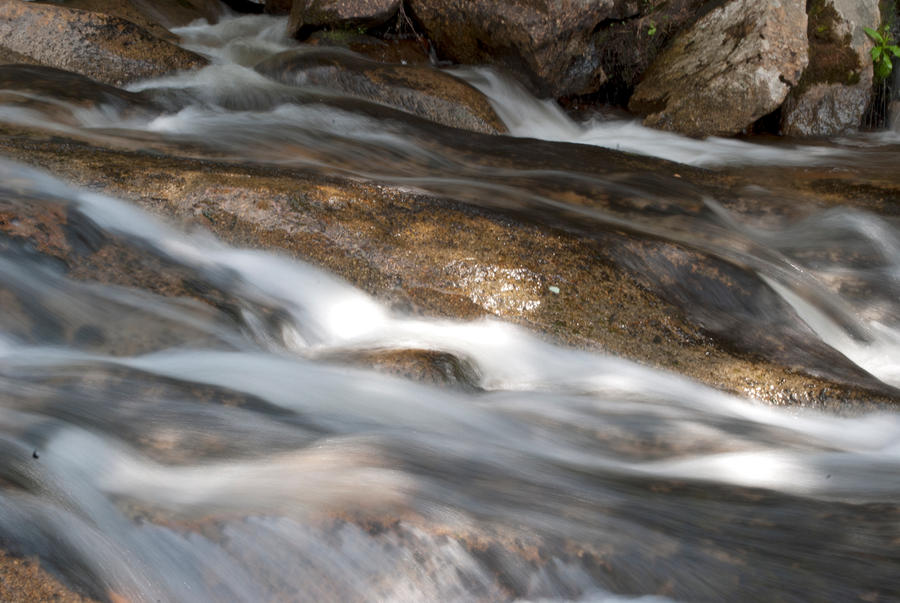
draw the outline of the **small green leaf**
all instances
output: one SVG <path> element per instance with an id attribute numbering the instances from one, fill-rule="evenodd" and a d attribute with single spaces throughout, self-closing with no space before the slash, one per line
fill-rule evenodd
<path id="1" fill-rule="evenodd" d="M 884 55 L 882 60 L 874 64 L 874 69 L 875 75 L 878 80 L 884 80 L 891 74 L 892 70 L 892 64 L 888 56 Z"/>
<path id="2" fill-rule="evenodd" d="M 883 35 L 877 31 L 873 29 L 868 27 L 864 27 L 864 30 L 867 35 L 880 45 L 884 45 L 885 41 Z"/>
<path id="3" fill-rule="evenodd" d="M 870 53 L 873 60 L 876 63 L 880 61 L 884 53 L 884 49 L 880 46 L 876 46 L 871 49 Z"/>
<path id="4" fill-rule="evenodd" d="M 886 47 L 886 51 L 887 50 L 894 54 L 895 57 L 900 58 L 900 46 L 893 45 L 891 46 Z"/>

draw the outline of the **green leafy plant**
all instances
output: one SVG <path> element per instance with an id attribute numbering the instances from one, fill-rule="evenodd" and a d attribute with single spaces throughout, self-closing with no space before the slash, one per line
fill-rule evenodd
<path id="1" fill-rule="evenodd" d="M 649 24 L 647 32 L 648 37 L 649 36 L 653 36 L 655 35 L 657 31 L 657 27 L 654 21 L 650 21 Z"/>
<path id="2" fill-rule="evenodd" d="M 873 62 L 875 78 L 879 80 L 884 80 L 890 75 L 893 69 L 893 63 L 891 59 L 891 54 L 896 58 L 900 58 L 900 46 L 895 45 L 893 35 L 885 23 L 877 30 L 868 27 L 864 27 L 864 31 L 873 41 L 875 45 L 870 52 Z"/>

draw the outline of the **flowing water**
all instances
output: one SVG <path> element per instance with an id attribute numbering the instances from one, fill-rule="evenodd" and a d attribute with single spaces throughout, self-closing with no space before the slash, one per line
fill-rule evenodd
<path id="1" fill-rule="evenodd" d="M 520 328 L 494 320 L 451 322 L 404 315 L 321 270 L 274 254 L 232 248 L 203 233 L 184 234 L 117 199 L 75 189 L 42 172 L 5 160 L 0 165 L 0 201 L 19 207 L 65 206 L 78 237 L 115 239 L 154 270 L 173 271 L 220 300 L 213 306 L 134 289 L 76 281 L 31 248 L 4 242 L 0 262 L 4 310 L 0 323 L 0 542 L 8 551 L 37 556 L 72 585 L 96 597 L 140 601 L 313 600 L 884 601 L 900 599 L 900 418 L 895 410 L 849 417 L 762 406 L 626 360 L 557 347 Z M 795 146 L 727 140 L 691 141 L 607 117 L 580 124 L 487 69 L 456 72 L 486 92 L 511 131 L 507 138 L 470 138 L 324 91 L 277 84 L 252 71 L 252 64 L 290 47 L 278 18 L 246 17 L 178 30 L 186 45 L 215 59 L 206 70 L 134 85 L 167 110 L 109 104 L 88 109 L 47 96 L 53 115 L 15 102 L 0 106 L 0 119 L 110 144 L 127 144 L 236 161 L 299 166 L 425 190 L 558 223 L 559 227 L 588 233 L 601 223 L 682 243 L 754 270 L 828 343 L 886 383 L 900 385 L 900 233 L 894 220 L 856 209 L 838 208 L 775 224 L 750 220 L 704 189 L 649 172 L 624 175 L 577 160 L 593 156 L 571 142 L 643 153 L 694 165 L 899 165 L 900 157 L 890 133 Z M 374 372 L 352 361 L 362 351 L 431 350 L 451 364 L 459 377 L 455 388 L 430 386 Z M 632 201 L 612 206 L 568 204 L 565 192 L 592 196 L 598 191 Z M 662 204 L 674 198 L 696 205 L 694 212 L 647 212 L 635 200 Z"/>

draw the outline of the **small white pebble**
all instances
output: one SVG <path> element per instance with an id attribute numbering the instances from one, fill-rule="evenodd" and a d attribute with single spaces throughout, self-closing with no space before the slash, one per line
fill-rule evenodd
<path id="1" fill-rule="evenodd" d="M 548 288 L 551 293 L 556 294 L 560 294 L 560 290 L 559 287 L 555 286 L 549 286 Z"/>

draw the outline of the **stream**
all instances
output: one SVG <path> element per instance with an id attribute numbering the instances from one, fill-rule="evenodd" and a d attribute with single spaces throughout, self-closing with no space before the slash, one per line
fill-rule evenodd
<path id="1" fill-rule="evenodd" d="M 100 600 L 155 601 L 709 601 L 900 601 L 900 413 L 893 409 L 839 416 L 809 409 L 771 407 L 720 392 L 684 377 L 619 358 L 563 347 L 500 319 L 438 320 L 401 312 L 319 268 L 271 252 L 231 247 L 203 231 L 184 231 L 124 201 L 72 186 L 43 171 L 0 158 L 0 202 L 71 208 L 80 237 L 111 238 L 223 300 L 215 306 L 141 290 L 76 280 L 32 249 L 0 241 L 0 546 L 17 554 L 33 556 L 74 588 Z M 535 99 L 509 79 L 484 67 L 451 70 L 487 94 L 511 134 L 491 137 L 431 127 L 326 91 L 276 83 L 251 69 L 258 61 L 293 47 L 279 18 L 255 15 L 177 29 L 186 47 L 213 58 L 201 71 L 137 83 L 127 88 L 169 107 L 162 113 L 122 104 L 86 108 L 62 98 L 31 96 L 53 112 L 18 103 L 0 103 L 0 120 L 106 144 L 265 166 L 293 166 L 432 193 L 587 235 L 609 226 L 690 246 L 756 272 L 793 309 L 810 332 L 882 382 L 900 387 L 900 231 L 895 217 L 839 206 L 796 219 L 748 216 L 711 191 L 657 172 L 618 174 L 606 166 L 580 163 L 598 146 L 710 169 L 776 172 L 802 166 L 899 170 L 900 132 L 869 133 L 801 144 L 747 139 L 689 139 L 608 115 L 577 123 L 553 104 Z M 360 353 L 427 349 L 451 365 L 459 383 L 443 388 L 377 372 L 354 362 Z M 609 204 L 572 204 L 571 195 L 614 198 Z M 767 329 L 750 314 L 726 328 Z M 675 199 L 696 209 L 660 211 Z"/>

